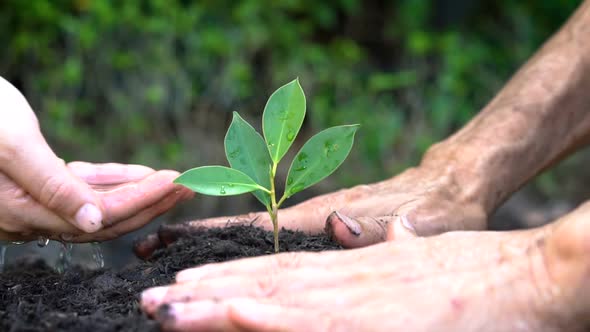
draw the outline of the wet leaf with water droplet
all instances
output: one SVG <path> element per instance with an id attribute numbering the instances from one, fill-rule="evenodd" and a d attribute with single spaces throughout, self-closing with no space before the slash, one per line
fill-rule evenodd
<path id="1" fill-rule="evenodd" d="M 322 180 L 336 170 L 347 157 L 352 147 L 355 134 L 360 125 L 346 125 L 344 126 L 338 126 L 326 129 L 315 135 L 307 141 L 295 157 L 289 170 L 288 177 L 292 181 L 287 181 L 285 192 L 288 197 L 313 185 Z"/>
<path id="2" fill-rule="evenodd" d="M 174 183 L 180 184 L 198 193 L 217 196 L 226 195 L 236 195 L 254 191 L 255 190 L 264 190 L 265 188 L 256 183 L 252 178 L 238 170 L 223 166 L 204 166 L 192 169 L 185 172 L 175 179 Z"/>
<path id="3" fill-rule="evenodd" d="M 266 144 L 261 135 L 236 112 L 234 112 L 232 122 L 227 132 L 224 142 L 227 160 L 232 168 L 240 171 L 247 175 L 260 185 L 266 188 L 270 188 L 270 178 L 268 172 L 268 168 L 272 163 Z M 256 190 L 252 192 L 257 199 L 267 206 L 270 204 L 270 197 L 267 192 L 260 190 Z"/>
<path id="4" fill-rule="evenodd" d="M 263 129 L 264 137 L 267 143 L 271 158 L 276 164 L 280 161 L 292 144 L 300 129 L 305 115 L 306 106 L 305 95 L 297 78 L 276 90 L 270 97 L 265 107 L 263 115 Z"/>

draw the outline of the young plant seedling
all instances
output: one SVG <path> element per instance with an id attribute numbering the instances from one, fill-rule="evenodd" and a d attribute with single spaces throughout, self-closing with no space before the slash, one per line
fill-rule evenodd
<path id="1" fill-rule="evenodd" d="M 320 132 L 308 140 L 296 155 L 290 166 L 283 195 L 277 200 L 275 180 L 278 164 L 291 146 L 302 125 L 306 109 L 305 95 L 297 78 L 275 91 L 270 97 L 264 109 L 262 126 L 264 138 L 235 111 L 224 141 L 226 157 L 231 167 L 219 166 L 204 166 L 191 169 L 180 175 L 174 182 L 183 185 L 192 190 L 202 194 L 219 196 L 236 195 L 251 192 L 266 208 L 272 220 L 275 252 L 279 252 L 278 232 L 279 234 L 278 210 L 285 200 L 297 193 L 319 182 L 335 171 L 347 157 L 353 145 L 354 137 L 359 125 L 347 125 L 331 127 Z"/>

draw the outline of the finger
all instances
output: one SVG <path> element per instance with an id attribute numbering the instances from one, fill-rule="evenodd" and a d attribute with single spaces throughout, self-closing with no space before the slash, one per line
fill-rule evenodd
<path id="1" fill-rule="evenodd" d="M 149 259 L 156 250 L 163 248 L 174 242 L 179 238 L 186 236 L 197 229 L 195 227 L 191 227 L 183 223 L 181 224 L 164 224 L 159 227 L 157 233 L 144 236 L 135 240 L 133 246 L 133 251 L 138 258 L 145 260 Z"/>
<path id="2" fill-rule="evenodd" d="M 59 237 L 59 234 L 63 232 L 76 233 L 80 232 L 77 228 L 34 200 L 31 196 L 5 175 L 0 173 L 0 222 L 5 233 L 6 240 L 33 239 L 38 235 L 42 235 L 50 237 Z"/>
<path id="3" fill-rule="evenodd" d="M 158 171 L 137 182 L 122 185 L 108 191 L 100 192 L 106 212 L 106 217 L 104 223 L 106 227 L 114 224 L 121 220 L 127 219 L 159 201 L 171 194 L 176 192 L 187 197 L 192 197 L 193 193 L 184 187 L 177 185 L 172 182 L 179 174 L 174 171 Z"/>
<path id="4" fill-rule="evenodd" d="M 226 299 L 239 297 L 256 298 L 287 298 L 289 303 L 302 303 L 298 297 L 300 293 L 310 292 L 315 289 L 323 291 L 333 288 L 336 280 L 342 285 L 346 286 L 347 290 L 362 282 L 369 284 L 375 277 L 374 266 L 357 266 L 354 271 L 347 269 L 342 269 L 340 265 L 311 266 L 306 266 L 297 270 L 276 272 L 270 271 L 254 274 L 245 274 L 199 280 L 174 284 L 169 286 L 151 288 L 142 293 L 141 304 L 144 310 L 149 313 L 153 313 L 157 308 L 165 303 L 190 302 L 212 299 Z M 391 274 L 388 268 L 379 272 Z"/>
<path id="5" fill-rule="evenodd" d="M 326 221 L 325 231 L 335 241 L 346 248 L 357 248 L 366 246 L 385 241 L 387 238 L 387 232 L 389 224 L 399 220 L 399 216 L 393 215 L 375 218 L 371 217 L 362 217 L 352 218 L 336 211 L 330 215 Z M 401 224 L 405 236 L 415 236 L 411 224 Z"/>
<path id="6" fill-rule="evenodd" d="M 186 192 L 179 192 L 166 196 L 165 198 L 146 208 L 137 214 L 110 227 L 105 228 L 97 233 L 91 234 L 84 234 L 73 238 L 73 242 L 107 241 L 118 237 L 140 228 L 162 214 L 166 212 L 176 205 L 179 202 L 187 199 Z"/>
<path id="7" fill-rule="evenodd" d="M 155 172 L 153 169 L 142 165 L 129 165 L 114 163 L 97 164 L 78 161 L 68 163 L 68 167 L 72 172 L 75 175 L 91 185 L 112 185 L 138 181 Z"/>
<path id="8" fill-rule="evenodd" d="M 16 183 L 30 194 L 39 203 L 85 232 L 95 232 L 101 228 L 104 214 L 100 200 L 90 186 L 75 176 L 66 166 L 63 161 L 56 156 L 46 142 L 39 131 L 34 131 L 29 138 L 15 148 L 11 158 L 0 163 L 0 169 Z"/>
<path id="9" fill-rule="evenodd" d="M 400 218 L 396 222 L 390 225 L 390 232 L 389 239 L 400 238 L 407 238 L 401 226 L 412 231 L 419 236 L 428 236 L 437 235 L 445 232 L 457 230 L 481 230 L 485 229 L 487 222 L 486 212 L 477 204 L 463 204 L 459 210 L 453 202 L 443 200 L 433 201 L 428 200 L 419 204 L 409 204 L 403 205 L 394 212 Z"/>
<path id="10" fill-rule="evenodd" d="M 133 247 L 133 251 L 136 256 L 137 257 L 143 260 L 149 259 L 156 250 L 166 247 L 160 240 L 157 234 L 148 234 L 138 238 L 134 240 Z"/>
<path id="11" fill-rule="evenodd" d="M 204 302 L 186 303 L 175 303 L 161 307 L 156 314 L 155 317 L 160 323 L 163 330 L 168 331 L 226 331 L 230 332 L 235 331 L 244 331 L 232 325 L 229 316 L 228 305 L 224 303 L 220 303 L 212 301 L 202 301 Z"/>
<path id="12" fill-rule="evenodd" d="M 163 307 L 156 315 L 156 319 L 160 321 L 164 330 L 171 331 L 306 331 L 326 331 L 333 330 L 333 325 L 328 315 L 323 312 L 283 306 L 269 303 L 256 302 L 249 299 L 234 299 L 225 301 L 203 301 L 187 303 L 174 303 Z"/>
<path id="13" fill-rule="evenodd" d="M 307 331 L 311 332 L 332 331 L 339 330 L 338 326 L 343 330 L 349 330 L 353 327 L 343 319 L 339 321 L 335 320 L 330 313 L 315 309 L 311 310 L 302 308 L 293 307 L 271 303 L 261 303 L 260 301 L 242 300 L 234 300 L 228 303 L 229 308 L 228 313 L 231 325 L 236 327 L 241 331 L 258 331 L 263 332 L 286 331 Z"/>

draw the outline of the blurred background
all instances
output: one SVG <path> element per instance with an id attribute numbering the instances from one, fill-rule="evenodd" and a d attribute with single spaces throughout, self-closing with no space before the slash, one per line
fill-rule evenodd
<path id="1" fill-rule="evenodd" d="M 206 164 L 226 164 L 222 141 L 233 111 L 238 111 L 258 129 L 266 99 L 275 89 L 298 76 L 308 99 L 308 113 L 298 142 L 330 125 L 362 123 L 352 154 L 336 174 L 311 189 L 294 197 L 291 203 L 346 186 L 375 181 L 389 177 L 418 162 L 426 148 L 458 129 L 485 105 L 522 63 L 568 18 L 580 1 L 574 0 L 511 1 L 507 0 L 371 1 L 349 0 L 318 1 L 304 0 L 263 1 L 83 0 L 28 1 L 6 0 L 0 1 L 0 74 L 21 89 L 37 113 L 45 135 L 58 155 L 68 161 L 139 163 L 156 168 L 185 169 Z M 572 157 L 522 190 L 499 211 L 491 228 L 502 229 L 537 226 L 567 211 L 590 194 L 587 186 L 589 153 L 582 153 Z M 208 216 L 232 214 L 261 209 L 253 197 L 217 198 L 199 196 L 140 232 L 152 231 L 160 221 L 173 222 Z M 119 265 L 115 258 L 129 252 L 129 242 L 137 233 L 103 245 L 108 264 Z"/>

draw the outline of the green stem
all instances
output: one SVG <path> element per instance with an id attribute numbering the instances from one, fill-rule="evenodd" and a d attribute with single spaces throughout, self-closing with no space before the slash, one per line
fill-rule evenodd
<path id="1" fill-rule="evenodd" d="M 271 189 L 270 195 L 271 197 L 271 208 L 269 212 L 273 226 L 274 245 L 274 249 L 275 253 L 279 253 L 279 241 L 278 236 L 279 236 L 278 213 L 279 204 L 283 202 L 282 198 L 278 204 L 276 199 L 275 178 L 277 166 L 277 163 L 273 162 L 273 164 L 270 175 Z"/>

